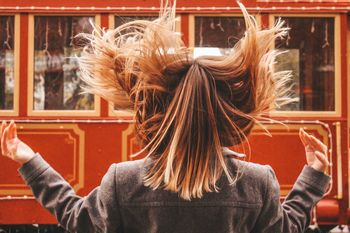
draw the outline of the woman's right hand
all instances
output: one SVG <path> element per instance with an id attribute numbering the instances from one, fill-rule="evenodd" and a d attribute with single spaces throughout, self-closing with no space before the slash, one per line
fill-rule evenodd
<path id="1" fill-rule="evenodd" d="M 307 164 L 316 170 L 320 171 L 325 173 L 327 169 L 329 166 L 329 162 L 327 156 L 328 149 L 326 145 L 321 142 L 320 140 L 313 136 L 307 133 L 301 128 L 300 128 L 299 132 L 299 136 L 305 148 Z"/>
<path id="2" fill-rule="evenodd" d="M 35 156 L 35 154 L 31 148 L 17 137 L 17 130 L 16 125 L 13 120 L 8 126 L 4 120 L 1 125 L 0 137 L 1 139 L 1 153 L 2 155 L 11 159 L 21 164 L 25 163 Z"/>

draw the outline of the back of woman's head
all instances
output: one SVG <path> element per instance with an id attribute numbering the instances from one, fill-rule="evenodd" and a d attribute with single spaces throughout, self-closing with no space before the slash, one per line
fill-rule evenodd
<path id="1" fill-rule="evenodd" d="M 153 21 L 139 20 L 127 23 L 115 29 L 106 32 L 96 29 L 92 35 L 82 35 L 91 41 L 79 59 L 86 91 L 100 96 L 114 103 L 120 109 L 134 111 L 136 135 L 144 151 L 155 161 L 144 178 L 145 184 L 153 189 L 162 188 L 178 193 L 183 199 L 200 198 L 206 192 L 217 191 L 216 182 L 224 172 L 231 183 L 237 177 L 229 172 L 221 147 L 240 144 L 246 139 L 255 123 L 278 104 L 283 104 L 289 101 L 288 92 L 284 84 L 288 78 L 288 72 L 274 72 L 273 65 L 277 52 L 271 49 L 276 38 L 286 35 L 287 30 L 280 21 L 272 29 L 260 30 L 254 18 L 247 13 L 244 7 L 240 4 L 244 16 L 246 27 L 246 34 L 235 46 L 229 55 L 220 57 L 206 56 L 194 58 L 192 49 L 185 47 L 180 34 L 175 31 L 175 7 L 164 6 L 158 19 Z"/>

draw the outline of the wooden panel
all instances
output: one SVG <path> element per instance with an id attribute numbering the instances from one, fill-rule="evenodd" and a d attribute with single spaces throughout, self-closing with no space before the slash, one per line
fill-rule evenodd
<path id="1" fill-rule="evenodd" d="M 245 151 L 247 155 L 246 160 L 257 163 L 270 165 L 274 170 L 281 186 L 281 195 L 283 196 L 287 195 L 301 171 L 306 162 L 304 148 L 299 138 L 299 128 L 303 127 L 322 141 L 331 149 L 331 144 L 328 130 L 323 125 L 317 124 L 288 124 L 284 125 L 280 124 L 270 124 L 265 126 L 269 131 L 272 137 L 266 135 L 266 132 L 259 128 L 255 127 L 249 139 L 251 150 L 250 156 L 248 153 L 249 149 L 245 145 Z M 123 147 L 122 150 L 122 160 L 131 160 L 130 155 L 138 152 L 140 148 L 136 142 L 132 131 L 133 127 L 131 124 L 127 129 L 122 132 Z M 329 169 L 328 173 L 333 176 L 333 169 Z M 332 160 L 331 153 L 329 155 L 330 162 Z M 242 149 L 238 147 L 237 149 L 242 153 Z"/>
<path id="2" fill-rule="evenodd" d="M 316 125 L 310 125 L 296 124 L 284 126 L 280 124 L 267 125 L 267 128 L 273 137 L 268 136 L 260 129 L 255 129 L 249 139 L 252 148 L 251 155 L 251 161 L 262 164 L 268 164 L 273 168 L 275 172 L 281 187 L 281 195 L 283 196 L 287 195 L 301 171 L 306 163 L 305 150 L 299 138 L 299 128 L 304 127 L 310 133 L 314 135 L 329 147 L 330 147 L 329 137 L 329 133 L 323 126 L 315 124 Z M 331 169 L 328 173 L 332 173 Z"/>
<path id="3" fill-rule="evenodd" d="M 40 152 L 50 164 L 54 165 L 56 170 L 70 183 L 72 184 L 76 191 L 84 187 L 84 154 L 85 134 L 77 125 L 73 124 L 18 124 L 19 130 L 18 134 L 21 139 L 29 145 L 36 151 Z M 0 157 L 0 162 L 4 169 L 0 169 L 0 177 L 2 177 L 0 184 L 0 195 L 31 195 L 31 191 L 26 186 L 18 175 L 12 174 L 16 172 L 16 164 L 9 160 L 3 157 Z"/>
<path id="4" fill-rule="evenodd" d="M 55 169 L 71 184 L 78 194 L 83 196 L 87 194 L 99 185 L 102 178 L 112 163 L 121 162 L 121 132 L 127 128 L 128 124 L 118 123 L 110 123 L 106 124 L 94 123 L 72 123 L 68 124 L 56 123 L 20 123 L 18 134 L 20 138 L 31 146 L 33 150 L 39 152 L 51 165 Z M 54 218 L 33 200 L 31 190 L 27 188 L 17 172 L 18 164 L 3 157 L 0 157 L 0 224 L 19 224 L 42 223 L 55 223 Z M 7 199 L 9 195 L 11 198 Z"/>

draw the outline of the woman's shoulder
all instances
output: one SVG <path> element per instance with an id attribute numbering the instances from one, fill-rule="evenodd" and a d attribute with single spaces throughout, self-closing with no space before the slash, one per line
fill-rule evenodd
<path id="1" fill-rule="evenodd" d="M 272 169 L 270 165 L 261 164 L 253 162 L 243 160 L 234 158 L 229 158 L 229 160 L 228 160 L 231 166 L 232 167 L 236 170 L 238 169 L 242 171 L 245 170 L 243 171 L 256 174 L 260 174 L 264 173 L 264 174 L 268 171 Z"/>
<path id="2" fill-rule="evenodd" d="M 240 183 L 246 184 L 248 183 L 252 184 L 253 183 L 258 184 L 258 183 L 263 186 L 267 184 L 266 183 L 270 176 L 270 173 L 274 173 L 274 172 L 270 165 L 268 165 L 260 164 L 248 161 L 241 160 L 233 158 L 229 158 L 229 160 L 230 166 L 234 174 L 237 174 L 239 178 Z"/>
<path id="3" fill-rule="evenodd" d="M 137 160 L 123 161 L 115 164 L 116 168 L 116 169 L 121 170 L 139 169 L 145 165 L 146 159 L 139 159 Z"/>
<path id="4" fill-rule="evenodd" d="M 138 160 L 125 161 L 118 163 L 114 164 L 115 169 L 116 181 L 119 185 L 128 184 L 132 183 L 132 184 L 136 185 L 137 184 L 142 184 L 143 176 L 145 172 L 145 168 L 147 164 L 147 160 L 145 159 L 140 159 Z"/>
<path id="5" fill-rule="evenodd" d="M 248 161 L 241 160 L 234 158 L 228 158 L 228 166 L 232 173 L 238 174 L 241 178 L 245 179 L 256 180 L 256 181 L 261 180 L 265 180 L 270 172 L 274 173 L 271 167 L 272 166 L 260 164 Z M 149 159 L 138 159 L 140 160 L 125 161 L 115 164 L 114 165 L 116 174 L 119 180 L 135 180 L 141 181 L 143 176 L 147 171 L 148 167 L 152 165 L 152 161 Z"/>

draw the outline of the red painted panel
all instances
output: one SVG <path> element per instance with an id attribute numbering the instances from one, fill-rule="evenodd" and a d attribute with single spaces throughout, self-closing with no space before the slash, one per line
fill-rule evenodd
<path id="1" fill-rule="evenodd" d="M 190 45 L 189 44 L 189 14 L 181 14 L 181 26 L 182 36 L 183 34 L 182 38 L 186 46 Z"/>
<path id="2" fill-rule="evenodd" d="M 26 142 L 36 151 L 40 152 L 43 157 L 66 179 L 78 190 L 78 194 L 85 195 L 98 185 L 109 166 L 113 163 L 121 161 L 121 154 L 122 148 L 121 141 L 121 135 L 128 125 L 119 123 L 99 124 L 88 123 L 82 124 L 44 124 L 36 123 L 34 124 L 18 124 L 24 128 L 18 130 L 19 137 Z M 32 200 L 0 200 L 0 224 L 18 224 L 35 223 L 55 223 L 54 219 L 45 211 Z M 5 197 L 9 195 L 13 196 L 22 197 L 25 195 L 31 196 L 31 191 L 26 187 L 17 172 L 18 165 L 14 162 L 0 156 L 0 196 Z"/>
<path id="3" fill-rule="evenodd" d="M 253 135 L 250 140 L 252 147 L 252 156 L 250 160 L 261 164 L 268 164 L 272 166 L 276 174 L 281 185 L 293 185 L 297 177 L 305 164 L 306 164 L 304 147 L 303 147 L 298 135 L 298 131 L 289 134 L 287 133 L 272 133 L 272 138 L 265 135 Z"/>
<path id="4" fill-rule="evenodd" d="M 0 224 L 56 224 L 57 222 L 53 216 L 49 212 L 43 208 L 34 200 L 25 200 L 21 201 L 17 200 L 12 200 L 8 201 L 0 201 Z"/>
<path id="5" fill-rule="evenodd" d="M 331 224 L 338 221 L 339 220 L 340 210 L 339 204 L 338 200 L 331 199 L 329 200 L 322 200 L 317 204 L 316 208 L 317 218 L 318 222 L 322 222 L 326 223 Z"/>

